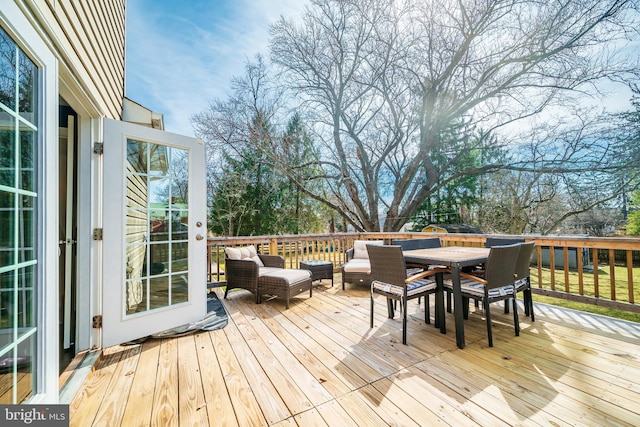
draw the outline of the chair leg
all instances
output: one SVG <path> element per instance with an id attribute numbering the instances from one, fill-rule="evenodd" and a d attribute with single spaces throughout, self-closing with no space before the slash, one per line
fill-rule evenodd
<path id="1" fill-rule="evenodd" d="M 508 314 L 509 312 L 509 303 L 510 303 L 509 299 L 505 299 L 507 300 L 504 300 L 504 314 Z"/>
<path id="2" fill-rule="evenodd" d="M 224 297 L 226 300 L 229 291 L 229 287 L 227 286 L 225 290 Z"/>
<path id="3" fill-rule="evenodd" d="M 513 303 L 514 321 L 515 335 L 518 336 L 520 335 L 520 331 L 518 314 L 517 307 L 517 300 L 515 297 L 512 299 Z"/>
<path id="4" fill-rule="evenodd" d="M 446 309 L 447 313 L 451 313 L 452 311 L 452 296 L 451 292 L 447 291 L 446 294 L 447 294 Z"/>
<path id="5" fill-rule="evenodd" d="M 468 319 L 469 313 L 469 298 L 467 297 L 463 297 L 463 317 L 465 320 Z"/>
<path id="6" fill-rule="evenodd" d="M 403 307 L 403 321 L 402 332 L 403 336 L 402 341 L 405 346 L 407 343 L 407 315 L 406 304 L 406 300 L 404 300 L 400 303 Z"/>
<path id="7" fill-rule="evenodd" d="M 374 296 L 373 292 L 371 292 L 370 299 L 370 328 L 373 328 L 374 324 Z"/>
<path id="8" fill-rule="evenodd" d="M 489 347 L 493 347 L 492 332 L 491 324 L 490 311 L 488 299 L 486 296 L 483 300 L 483 306 L 485 313 L 486 320 L 487 330 L 488 341 Z"/>
<path id="9" fill-rule="evenodd" d="M 528 292 L 528 297 L 529 311 L 530 317 L 532 322 L 535 322 L 534 308 L 531 290 L 530 289 L 526 292 Z"/>
<path id="10" fill-rule="evenodd" d="M 394 318 L 394 308 L 393 306 L 394 302 L 389 298 L 387 298 L 388 317 L 392 319 Z"/>
<path id="11" fill-rule="evenodd" d="M 428 294 L 426 295 L 425 296 L 425 322 L 426 324 L 430 324 L 430 307 Z"/>

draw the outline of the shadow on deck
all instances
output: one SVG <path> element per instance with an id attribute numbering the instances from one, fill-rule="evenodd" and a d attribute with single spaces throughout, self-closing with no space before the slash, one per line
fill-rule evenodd
<path id="1" fill-rule="evenodd" d="M 465 323 L 467 347 L 461 350 L 456 347 L 453 316 L 447 313 L 447 335 L 440 334 L 432 325 L 425 325 L 423 306 L 411 301 L 407 346 L 401 345 L 401 318 L 387 319 L 384 300 L 377 300 L 374 329 L 369 328 L 369 290 L 352 285 L 344 291 L 326 281 L 315 287 L 312 299 L 304 294 L 292 299 L 289 311 L 280 298 L 256 305 L 251 294 L 242 290 L 232 292 L 224 303 L 231 319 L 224 329 L 177 338 L 148 341 L 140 345 L 108 348 L 71 402 L 71 425 L 241 425 L 327 425 L 332 426 L 417 425 L 637 425 L 640 418 L 640 325 L 608 318 L 536 304 L 536 323 L 521 314 L 521 336 L 514 337 L 511 316 L 494 309 L 494 348 L 488 348 L 483 312 L 471 312 Z"/>

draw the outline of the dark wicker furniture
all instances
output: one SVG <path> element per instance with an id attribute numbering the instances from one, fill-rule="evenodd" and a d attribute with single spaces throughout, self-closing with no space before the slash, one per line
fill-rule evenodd
<path id="1" fill-rule="evenodd" d="M 430 308 L 428 301 L 428 294 L 439 292 L 440 298 L 442 298 L 442 291 L 434 280 L 427 280 L 426 277 L 434 275 L 439 271 L 435 269 L 426 270 L 412 276 L 408 277 L 402 247 L 395 245 L 387 246 L 367 245 L 371 267 L 371 296 L 370 327 L 373 328 L 374 306 L 374 294 L 379 294 L 387 297 L 388 318 L 394 318 L 394 301 L 400 301 L 403 315 L 402 341 L 406 346 L 407 338 L 407 304 L 409 300 L 425 296 L 425 323 L 430 323 Z M 436 319 L 441 314 L 436 308 Z M 438 319 L 434 324 L 439 325 Z"/>
<path id="2" fill-rule="evenodd" d="M 300 269 L 304 269 L 310 271 L 312 275 L 312 281 L 327 279 L 331 279 L 331 286 L 333 287 L 334 283 L 333 274 L 333 263 L 329 261 L 317 260 L 309 260 L 305 261 L 300 261 Z"/>
<path id="3" fill-rule="evenodd" d="M 227 282 L 225 293 L 225 299 L 230 290 L 240 288 L 254 293 L 257 304 L 260 304 L 262 295 L 270 295 L 285 298 L 285 308 L 289 308 L 290 298 L 308 290 L 312 297 L 312 283 L 311 274 L 308 270 L 284 269 L 284 260 L 281 256 L 257 254 L 264 266 L 260 266 L 252 259 L 233 259 L 226 257 L 225 262 L 225 267 Z"/>
<path id="4" fill-rule="evenodd" d="M 342 286 L 343 291 L 345 288 L 345 282 L 356 284 L 360 284 L 368 286 L 371 284 L 370 271 L 370 264 L 366 250 L 367 245 L 383 245 L 383 240 L 370 241 L 356 240 L 353 243 L 354 246 L 345 252 L 345 265 L 344 263 L 341 268 Z"/>
<path id="5" fill-rule="evenodd" d="M 485 267 L 484 277 L 479 277 L 469 273 L 461 272 L 461 293 L 463 300 L 463 317 L 468 319 L 468 307 L 469 299 L 480 300 L 483 304 L 483 308 L 486 320 L 488 341 L 489 346 L 493 347 L 490 310 L 490 304 L 499 301 L 513 299 L 513 312 L 515 335 L 519 337 L 519 325 L 516 301 L 516 285 L 515 270 L 521 244 L 503 246 L 495 246 L 491 248 Z M 453 292 L 453 285 L 451 280 L 445 280 L 444 284 L 445 288 Z"/>

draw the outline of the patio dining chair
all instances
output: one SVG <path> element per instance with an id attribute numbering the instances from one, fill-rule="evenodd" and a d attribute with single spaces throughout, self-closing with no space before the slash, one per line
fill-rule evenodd
<path id="1" fill-rule="evenodd" d="M 428 295 L 438 292 L 436 281 L 426 278 L 436 274 L 440 270 L 430 269 L 408 277 L 406 266 L 401 246 L 395 245 L 367 245 L 371 269 L 371 302 L 370 327 L 373 328 L 374 310 L 374 297 L 377 293 L 387 298 L 388 318 L 394 318 L 394 301 L 400 301 L 403 316 L 402 333 L 402 341 L 406 346 L 407 338 L 406 330 L 408 313 L 407 304 L 409 300 L 425 296 L 425 323 L 430 324 L 430 308 Z M 436 320 L 440 314 L 436 308 Z M 436 321 L 436 325 L 440 324 Z"/>
<path id="2" fill-rule="evenodd" d="M 516 278 L 516 293 L 523 292 L 523 298 L 525 313 L 525 315 L 530 316 L 532 322 L 535 321 L 530 279 L 530 262 L 532 254 L 535 248 L 535 242 L 530 242 L 520 244 L 520 250 L 516 264 L 515 270 Z"/>
<path id="3" fill-rule="evenodd" d="M 491 248 L 485 267 L 484 278 L 465 272 L 460 272 L 461 291 L 463 302 L 464 317 L 468 319 L 468 305 L 469 299 L 482 301 L 484 313 L 486 320 L 487 332 L 489 347 L 493 346 L 490 309 L 490 304 L 499 301 L 513 299 L 513 315 L 515 335 L 519 336 L 519 325 L 516 301 L 516 282 L 515 271 L 521 244 L 495 246 Z M 453 282 L 449 279 L 444 282 L 444 287 L 453 293 Z"/>

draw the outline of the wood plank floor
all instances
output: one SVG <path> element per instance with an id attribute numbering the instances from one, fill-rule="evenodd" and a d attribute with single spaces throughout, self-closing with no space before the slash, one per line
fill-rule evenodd
<path id="1" fill-rule="evenodd" d="M 344 291 L 326 281 L 314 288 L 312 299 L 304 295 L 294 298 L 288 311 L 280 298 L 256 305 L 250 292 L 234 291 L 224 303 L 231 319 L 224 329 L 171 339 L 151 340 L 139 345 L 108 348 L 71 403 L 71 426 L 176 426 L 180 425 L 243 426 L 278 425 L 321 426 L 431 426 L 502 426 L 523 425 L 640 426 L 640 325 L 538 305 L 535 323 L 521 313 L 521 336 L 514 337 L 511 315 L 503 315 L 500 305 L 493 306 L 494 348 L 487 347 L 485 323 L 481 312 L 472 312 L 465 324 L 467 348 L 456 349 L 452 314 L 447 314 L 447 335 L 443 335 L 431 325 L 424 325 L 424 308 L 413 301 L 409 308 L 408 347 L 401 344 L 401 318 L 387 319 L 384 299 L 376 300 L 375 327 L 370 330 L 368 290 L 354 286 Z"/>

